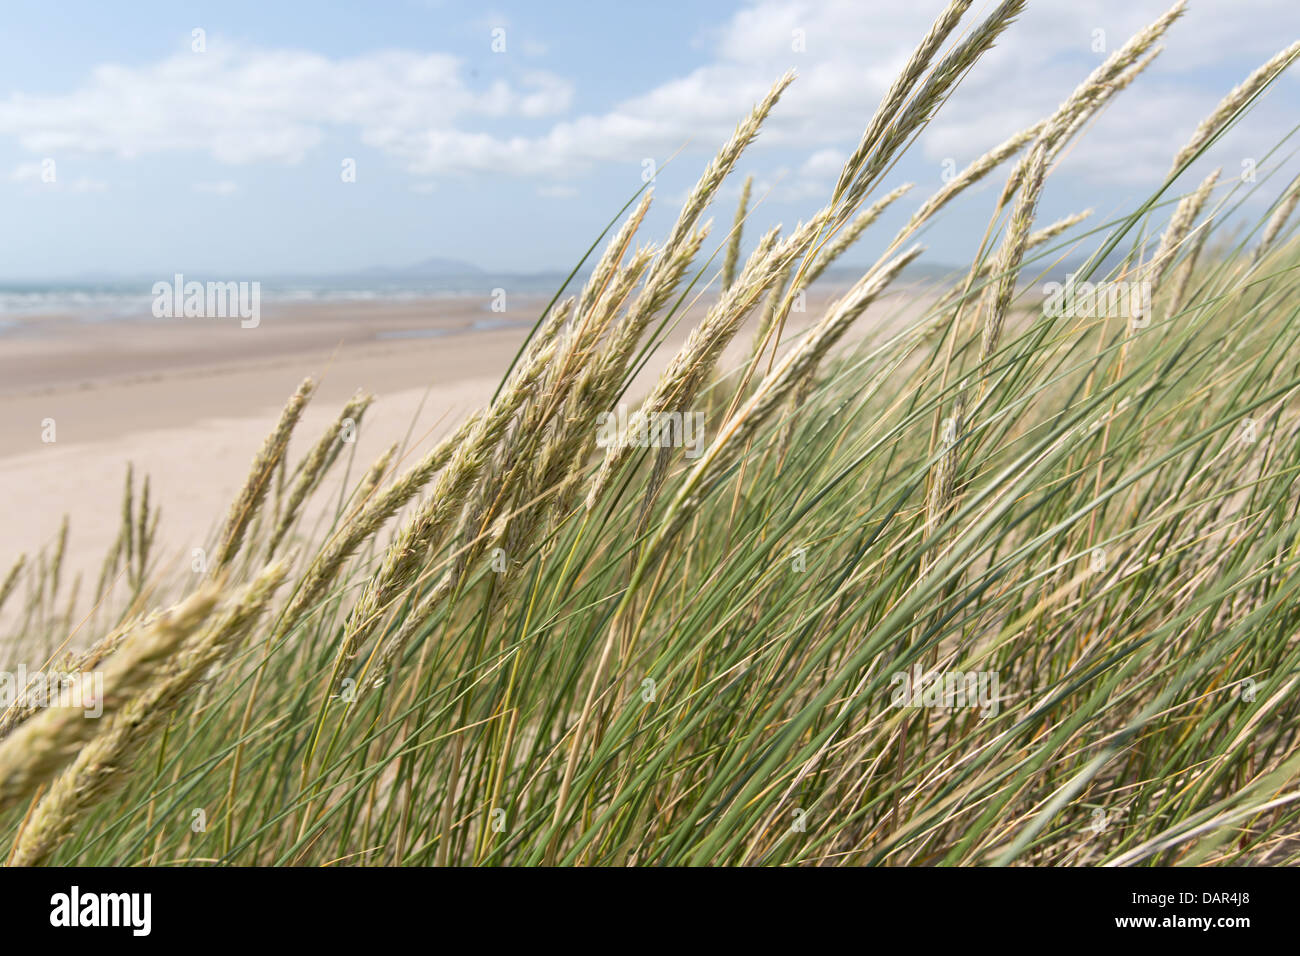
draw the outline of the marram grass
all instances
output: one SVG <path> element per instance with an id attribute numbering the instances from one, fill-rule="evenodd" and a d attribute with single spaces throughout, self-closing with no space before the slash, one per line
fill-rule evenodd
<path id="1" fill-rule="evenodd" d="M 705 256 L 705 213 L 792 78 L 783 77 L 710 162 L 661 245 L 635 245 L 651 196 L 644 192 L 579 289 L 559 293 L 489 404 L 431 450 L 396 444 L 346 484 L 331 468 L 370 398 L 359 395 L 296 459 L 289 446 L 312 383 L 293 395 L 214 540 L 210 569 L 172 568 L 154 546 L 158 512 L 128 476 L 120 538 L 106 561 L 91 615 L 75 623 L 62 570 L 66 526 L 48 554 L 19 557 L 0 582 L 15 659 L 104 674 L 108 690 L 101 720 L 16 704 L 0 717 L 0 827 L 9 864 L 1131 865 L 1300 862 L 1300 292 L 1294 181 L 1279 190 L 1256 225 L 1229 235 L 1218 225 L 1258 185 L 1183 176 L 1297 56 L 1292 46 L 1243 81 L 1187 139 L 1166 182 L 1139 208 L 1081 232 L 1085 214 L 1039 224 L 1037 206 L 1061 154 L 1153 59 L 1180 3 L 1110 57 L 1050 116 L 1012 137 L 920 203 L 879 259 L 796 335 L 786 325 L 796 301 L 907 189 L 882 184 L 896 159 L 1024 6 L 1009 0 L 960 34 L 970 2 L 952 2 L 910 57 L 850 157 L 826 206 L 791 231 L 766 235 L 742 262 L 748 183 L 727 236 Z M 955 196 L 1011 163 L 986 234 L 964 277 L 906 310 L 893 293 L 924 229 Z M 687 300 L 714 298 L 632 421 L 709 410 L 701 453 L 641 446 L 632 430 L 598 448 L 598 416 L 611 411 Z M 1033 284 L 1056 260 L 1089 255 L 1077 281 L 1148 289 L 1140 309 L 1042 308 Z M 745 363 L 728 369 L 721 355 L 748 320 L 760 328 Z M 313 530 L 300 517 L 317 494 L 337 495 L 335 514 Z"/>

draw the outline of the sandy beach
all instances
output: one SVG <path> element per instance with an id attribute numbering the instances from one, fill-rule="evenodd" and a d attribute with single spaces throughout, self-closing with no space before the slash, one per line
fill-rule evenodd
<path id="1" fill-rule="evenodd" d="M 258 329 L 241 329 L 236 321 L 203 320 L 86 322 L 58 316 L 32 318 L 0 339 L 0 489 L 7 507 L 2 562 L 7 569 L 20 553 L 31 555 L 52 544 L 65 512 L 70 522 L 65 581 L 83 576 L 83 601 L 120 526 L 122 488 L 128 462 L 150 479 L 152 500 L 162 508 L 158 552 L 162 561 L 188 561 L 191 548 L 206 546 L 244 480 L 249 465 L 287 398 L 306 375 L 318 381 L 318 391 L 303 416 L 291 451 L 300 455 L 358 389 L 376 395 L 352 446 L 357 467 L 363 467 L 405 435 L 416 454 L 488 398 L 532 322 L 522 317 L 537 312 L 546 302 L 518 301 L 518 321 L 457 298 L 409 302 L 268 306 Z M 46 442 L 52 418 L 55 441 Z"/>
<path id="2" fill-rule="evenodd" d="M 358 389 L 376 396 L 358 432 L 349 482 L 395 441 L 404 441 L 408 456 L 417 456 L 488 399 L 547 299 L 513 298 L 507 314 L 493 314 L 484 303 L 462 298 L 265 305 L 259 327 L 242 330 L 236 320 L 122 320 L 91 322 L 69 316 L 32 317 L 13 324 L 0 338 L 0 499 L 7 503 L 0 563 L 6 570 L 20 553 L 32 555 L 52 546 L 65 512 L 70 522 L 64 580 L 82 576 L 81 607 L 120 528 L 122 487 L 128 463 L 150 479 L 152 500 L 162 507 L 158 559 L 188 565 L 191 549 L 207 545 L 243 482 L 249 465 L 286 400 L 306 375 L 319 383 L 290 447 L 294 462 Z M 645 389 L 705 310 L 707 299 L 694 303 L 648 364 L 635 389 Z M 791 317 L 794 329 L 826 303 L 826 291 L 809 297 L 807 314 Z M 752 334 L 745 329 L 731 346 L 728 362 L 748 352 Z M 314 502 L 322 508 L 333 496 L 322 493 Z M 336 493 L 346 472 L 332 474 Z"/>

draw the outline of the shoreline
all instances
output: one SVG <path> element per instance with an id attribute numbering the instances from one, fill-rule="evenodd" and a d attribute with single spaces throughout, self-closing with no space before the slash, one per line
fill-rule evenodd
<path id="1" fill-rule="evenodd" d="M 287 400 L 306 376 L 318 386 L 294 433 L 289 452 L 291 467 L 359 389 L 376 396 L 357 430 L 350 469 L 344 464 L 320 490 L 304 516 L 304 529 L 334 504 L 343 481 L 352 482 L 393 443 L 405 441 L 406 462 L 413 461 L 489 399 L 549 297 L 513 297 L 506 315 L 492 314 L 483 303 L 441 299 L 399 303 L 315 304 L 266 310 L 257 329 L 211 324 L 222 320 L 69 322 L 45 318 L 42 335 L 0 335 L 0 496 L 8 513 L 0 560 L 3 575 L 22 552 L 32 561 L 43 549 L 51 553 L 65 513 L 70 527 L 64 562 L 66 581 L 83 576 L 78 608 L 88 607 L 103 559 L 119 532 L 124 478 L 130 462 L 138 487 L 149 476 L 151 500 L 162 509 L 157 550 L 160 560 L 188 562 L 189 549 L 207 545 L 244 482 L 250 464 Z M 693 302 L 631 386 L 629 401 L 644 393 L 701 318 L 710 300 Z M 724 368 L 748 356 L 757 315 L 752 314 L 721 360 Z M 820 314 L 836 290 L 810 293 L 807 313 L 789 324 L 792 335 Z M 505 328 L 473 328 L 485 316 L 511 322 Z M 55 441 L 42 441 L 52 419 Z"/>

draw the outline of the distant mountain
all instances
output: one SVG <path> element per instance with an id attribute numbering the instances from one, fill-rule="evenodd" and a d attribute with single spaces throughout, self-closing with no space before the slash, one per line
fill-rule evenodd
<path id="1" fill-rule="evenodd" d="M 433 257 L 410 265 L 398 267 L 374 267 L 363 271 L 362 275 L 369 275 L 436 278 L 441 277 L 475 275 L 483 274 L 483 270 L 474 264 L 454 259 Z"/>

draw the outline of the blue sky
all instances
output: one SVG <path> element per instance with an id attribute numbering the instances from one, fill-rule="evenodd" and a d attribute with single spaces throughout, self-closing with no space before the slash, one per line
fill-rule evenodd
<path id="1" fill-rule="evenodd" d="M 494 270 L 541 271 L 569 267 L 638 185 L 646 158 L 661 166 L 646 238 L 661 236 L 682 196 L 730 129 L 784 69 L 801 73 L 714 211 L 721 242 L 741 176 L 754 172 L 762 198 L 750 235 L 778 221 L 790 226 L 817 208 L 887 84 L 944 2 L 886 3 L 869 0 L 613 3 L 464 3 L 404 0 L 360 2 L 75 2 L 6 0 L 6 28 L 0 35 L 0 188 L 6 200 L 0 278 L 208 273 L 236 278 L 289 273 L 344 273 L 438 257 L 460 258 Z M 1290 0 L 1193 0 L 1155 66 L 1117 101 L 1074 149 L 1052 180 L 1041 215 L 1046 219 L 1091 207 L 1112 214 L 1157 187 L 1174 152 L 1224 93 L 1300 33 L 1300 5 Z M 919 184 L 900 218 L 939 184 L 946 160 L 959 167 L 1050 110 L 1115 47 L 1166 9 L 1165 0 L 1030 0 L 1030 9 L 968 79 L 884 185 Z M 1243 161 L 1258 161 L 1261 175 L 1293 176 L 1296 167 L 1262 158 L 1300 119 L 1300 67 L 1294 67 L 1209 160 L 1234 177 Z M 960 261 L 980 239 L 992 197 L 987 189 L 963 200 L 927 237 L 931 262 Z M 347 159 L 356 160 L 356 182 L 341 181 Z M 504 30 L 505 52 L 493 52 L 494 30 Z M 976 3 L 969 20 L 993 5 Z"/>

